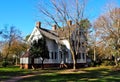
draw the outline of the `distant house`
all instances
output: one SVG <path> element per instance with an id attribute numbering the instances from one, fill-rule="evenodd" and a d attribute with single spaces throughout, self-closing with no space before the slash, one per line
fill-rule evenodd
<path id="1" fill-rule="evenodd" d="M 32 32 L 28 40 L 28 43 L 32 43 L 35 40 L 37 40 L 43 37 L 47 38 L 46 39 L 46 43 L 49 51 L 49 59 L 45 59 L 44 64 L 45 67 L 61 67 L 59 66 L 65 67 L 63 66 L 68 67 L 72 66 L 73 60 L 72 62 L 72 57 L 70 51 L 70 45 L 67 39 L 68 35 L 68 27 L 61 28 L 57 28 L 57 27 L 55 24 L 52 28 L 52 30 L 45 29 L 41 27 L 41 23 L 39 22 L 37 22 L 35 27 Z M 78 37 L 81 38 L 81 49 L 79 55 L 78 53 L 77 62 L 77 66 L 81 66 L 85 65 L 87 61 L 86 59 L 87 57 L 86 58 L 87 53 L 86 51 L 86 47 L 82 45 L 86 40 L 86 38 L 82 34 Z M 29 51 L 27 51 L 20 59 L 21 67 L 24 68 L 31 68 L 31 59 L 29 55 Z M 35 57 L 34 62 L 36 66 L 40 66 L 41 62 L 41 58 L 36 58 Z M 72 21 L 68 21 L 68 24 L 71 26 L 70 30 L 72 33 L 75 29 L 76 28 L 75 25 L 72 25 Z M 66 47 L 65 51 L 66 51 L 65 55 L 62 49 L 61 50 L 61 45 L 64 45 Z"/>

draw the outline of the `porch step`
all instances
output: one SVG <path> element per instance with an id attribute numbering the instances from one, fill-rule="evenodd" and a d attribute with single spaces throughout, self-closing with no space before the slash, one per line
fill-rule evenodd
<path id="1" fill-rule="evenodd" d="M 69 67 L 65 64 L 60 64 L 60 68 L 67 68 Z"/>

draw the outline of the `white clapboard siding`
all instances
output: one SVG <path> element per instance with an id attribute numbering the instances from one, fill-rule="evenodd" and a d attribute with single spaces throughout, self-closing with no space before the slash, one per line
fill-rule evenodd
<path id="1" fill-rule="evenodd" d="M 20 64 L 29 64 L 29 59 L 27 58 L 20 58 Z"/>

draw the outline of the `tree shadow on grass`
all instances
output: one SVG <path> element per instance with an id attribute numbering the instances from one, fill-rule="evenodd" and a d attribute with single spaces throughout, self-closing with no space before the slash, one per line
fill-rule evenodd
<path id="1" fill-rule="evenodd" d="M 4 67 L 6 68 L 1 67 L 0 70 L 0 81 L 3 80 L 10 79 L 11 77 L 20 76 L 32 73 L 28 70 L 23 70 L 18 67 L 14 66 L 11 67 Z"/>
<path id="2" fill-rule="evenodd" d="M 120 81 L 120 72 L 111 71 L 107 69 L 98 69 L 94 70 L 86 70 L 86 72 L 84 73 L 76 73 L 78 72 L 74 73 L 66 74 L 52 73 L 48 73 L 40 74 L 36 76 L 28 78 L 26 78 L 19 81 L 21 82 L 64 82 L 68 81 L 77 82 L 83 81 L 84 82 L 88 81 L 91 82 L 116 82 Z"/>

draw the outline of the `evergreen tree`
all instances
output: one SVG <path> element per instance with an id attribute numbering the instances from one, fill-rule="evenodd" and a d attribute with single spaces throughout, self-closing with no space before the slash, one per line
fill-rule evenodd
<path id="1" fill-rule="evenodd" d="M 44 65 L 43 64 L 44 60 L 49 58 L 49 53 L 48 49 L 46 45 L 46 41 L 45 38 L 41 38 L 40 40 L 39 38 L 37 42 L 35 39 L 31 45 L 31 47 L 29 51 L 30 51 L 30 53 L 32 60 L 32 64 L 35 64 L 33 62 L 35 57 L 36 58 L 41 57 L 42 65 L 42 69 L 44 69 Z"/>

